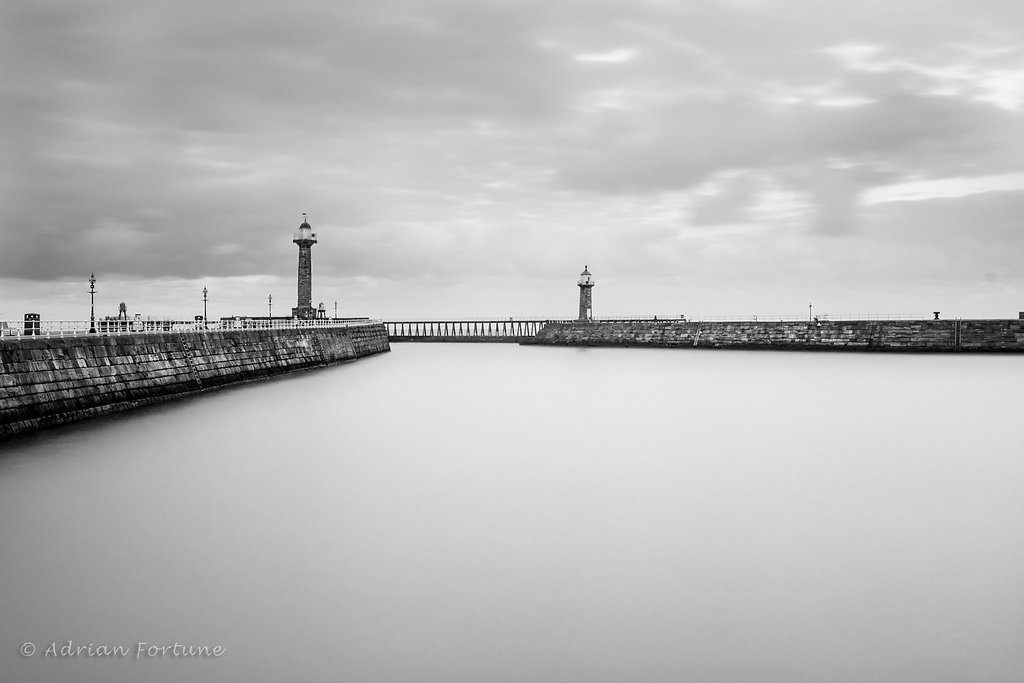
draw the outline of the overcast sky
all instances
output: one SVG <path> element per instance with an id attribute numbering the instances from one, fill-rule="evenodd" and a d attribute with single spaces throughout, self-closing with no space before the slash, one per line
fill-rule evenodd
<path id="1" fill-rule="evenodd" d="M 35 311 L 50 319 L 88 317 L 88 276 L 96 272 L 98 314 L 113 314 L 122 299 L 132 312 L 186 316 L 202 312 L 201 289 L 210 289 L 210 315 L 265 314 L 270 293 L 276 315 L 294 307 L 297 251 L 291 237 L 306 210 L 315 231 L 313 299 L 346 314 L 378 317 L 576 315 L 578 274 L 586 264 L 595 276 L 594 314 L 805 314 L 810 303 L 817 313 L 928 313 L 967 317 L 1015 317 L 1024 307 L 1024 3 L 1011 0 L 693 0 L 689 1 L 271 0 L 4 0 L 0 6 L 0 200 L 0 319 Z"/>

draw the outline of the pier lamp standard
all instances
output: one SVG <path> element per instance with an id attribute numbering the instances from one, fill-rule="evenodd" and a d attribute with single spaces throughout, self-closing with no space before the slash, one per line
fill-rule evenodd
<path id="1" fill-rule="evenodd" d="M 95 286 L 96 280 L 94 274 L 92 272 L 89 280 L 90 284 L 90 297 L 91 301 L 90 322 L 90 326 L 89 333 L 94 334 L 96 333 L 95 324 L 94 299 L 95 291 Z"/>
<path id="2" fill-rule="evenodd" d="M 207 324 L 207 309 L 208 293 L 208 289 L 204 286 L 203 290 L 204 314 L 203 318 L 204 324 L 204 329 Z"/>
<path id="3" fill-rule="evenodd" d="M 338 317 L 338 302 L 336 299 L 334 302 L 334 318 L 337 319 Z"/>
<path id="4" fill-rule="evenodd" d="M 272 318 L 272 294 L 268 294 L 268 318 Z"/>
<path id="5" fill-rule="evenodd" d="M 809 304 L 809 320 L 813 320 L 813 308 L 812 304 Z"/>

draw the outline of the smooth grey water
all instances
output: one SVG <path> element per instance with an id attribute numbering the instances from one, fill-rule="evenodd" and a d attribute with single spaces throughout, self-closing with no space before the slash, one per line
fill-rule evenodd
<path id="1" fill-rule="evenodd" d="M 1024 357 L 788 353 L 404 344 L 381 357 L 79 425 L 0 445 L 0 679 L 15 681 L 829 681 L 1022 681 L 1024 674 L 1024 460 L 1019 416 L 1024 408 Z M 170 645 L 224 646 L 220 658 L 136 657 L 137 644 Z M 76 645 L 125 646 L 126 657 L 47 657 L 46 648 Z M 32 658 L 17 653 L 25 641 L 38 647 Z"/>

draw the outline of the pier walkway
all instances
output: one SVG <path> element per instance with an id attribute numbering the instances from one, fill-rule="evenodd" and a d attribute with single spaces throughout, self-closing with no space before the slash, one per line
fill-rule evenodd
<path id="1" fill-rule="evenodd" d="M 509 318 L 507 319 L 453 319 L 441 320 L 419 319 L 383 321 L 391 342 L 484 342 L 517 343 L 533 338 L 545 324 L 556 321 L 551 319 L 529 318 Z"/>
<path id="2" fill-rule="evenodd" d="M 91 336 L 120 336 L 142 334 L 179 333 L 216 333 L 231 330 L 277 330 L 341 328 L 365 325 L 369 323 L 380 324 L 380 320 L 362 318 L 309 319 L 241 317 L 222 317 L 218 320 L 184 320 L 141 318 L 128 319 L 74 320 L 52 320 L 0 321 L 0 341 L 16 341 L 26 338 L 82 337 Z"/>

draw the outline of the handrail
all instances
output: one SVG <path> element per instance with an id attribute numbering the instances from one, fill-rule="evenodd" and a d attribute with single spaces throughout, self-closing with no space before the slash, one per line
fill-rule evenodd
<path id="1" fill-rule="evenodd" d="M 748 315 L 723 316 L 684 315 L 601 316 L 593 318 L 595 322 L 663 321 L 714 322 L 814 322 L 805 315 Z M 875 321 L 898 320 L 933 320 L 933 314 L 893 314 L 889 313 L 875 314 L 858 313 L 854 314 L 837 314 L 823 313 L 814 315 L 814 319 L 822 321 Z"/>
<path id="2" fill-rule="evenodd" d="M 382 320 L 386 323 L 413 323 L 474 322 L 568 322 L 572 320 L 561 316 L 472 316 L 469 317 L 389 317 Z"/>
<path id="3" fill-rule="evenodd" d="M 692 322 L 814 322 L 805 315 L 738 315 L 734 316 L 670 315 L 655 315 L 629 315 L 595 316 L 593 322 L 687 321 Z M 384 319 L 385 324 L 437 323 L 510 322 L 559 322 L 566 323 L 579 322 L 575 319 L 562 316 L 545 316 L 525 317 L 492 316 L 488 317 L 451 317 L 443 318 L 421 317 L 393 317 Z M 822 313 L 814 317 L 821 321 L 873 321 L 896 320 L 932 320 L 932 314 L 864 314 L 836 314 Z"/>
<path id="4" fill-rule="evenodd" d="M 574 319 L 562 317 L 496 317 L 435 318 L 345 319 L 318 319 L 306 320 L 282 318 L 225 318 L 214 321 L 161 319 L 108 319 L 96 321 L 90 333 L 90 321 L 0 321 L 0 340 L 16 340 L 25 337 L 65 337 L 86 336 L 91 334 L 112 335 L 159 333 L 198 333 L 240 329 L 291 329 L 345 327 L 369 324 L 404 325 L 439 323 L 573 323 Z M 811 322 L 806 316 L 771 315 L 721 316 L 635 316 L 595 316 L 594 322 Z M 916 314 L 833 314 L 823 313 L 814 317 L 822 322 L 865 321 L 897 321 L 932 320 L 932 316 Z"/>
<path id="5" fill-rule="evenodd" d="M 90 321 L 0 321 L 0 341 L 8 341 L 39 337 L 120 336 L 133 334 L 208 333 L 232 330 L 269 330 L 339 328 L 359 326 L 370 324 L 381 324 L 381 320 L 365 319 L 315 319 L 311 320 L 252 318 L 240 317 L 213 321 L 179 320 L 131 319 L 97 320 L 92 327 Z"/>

